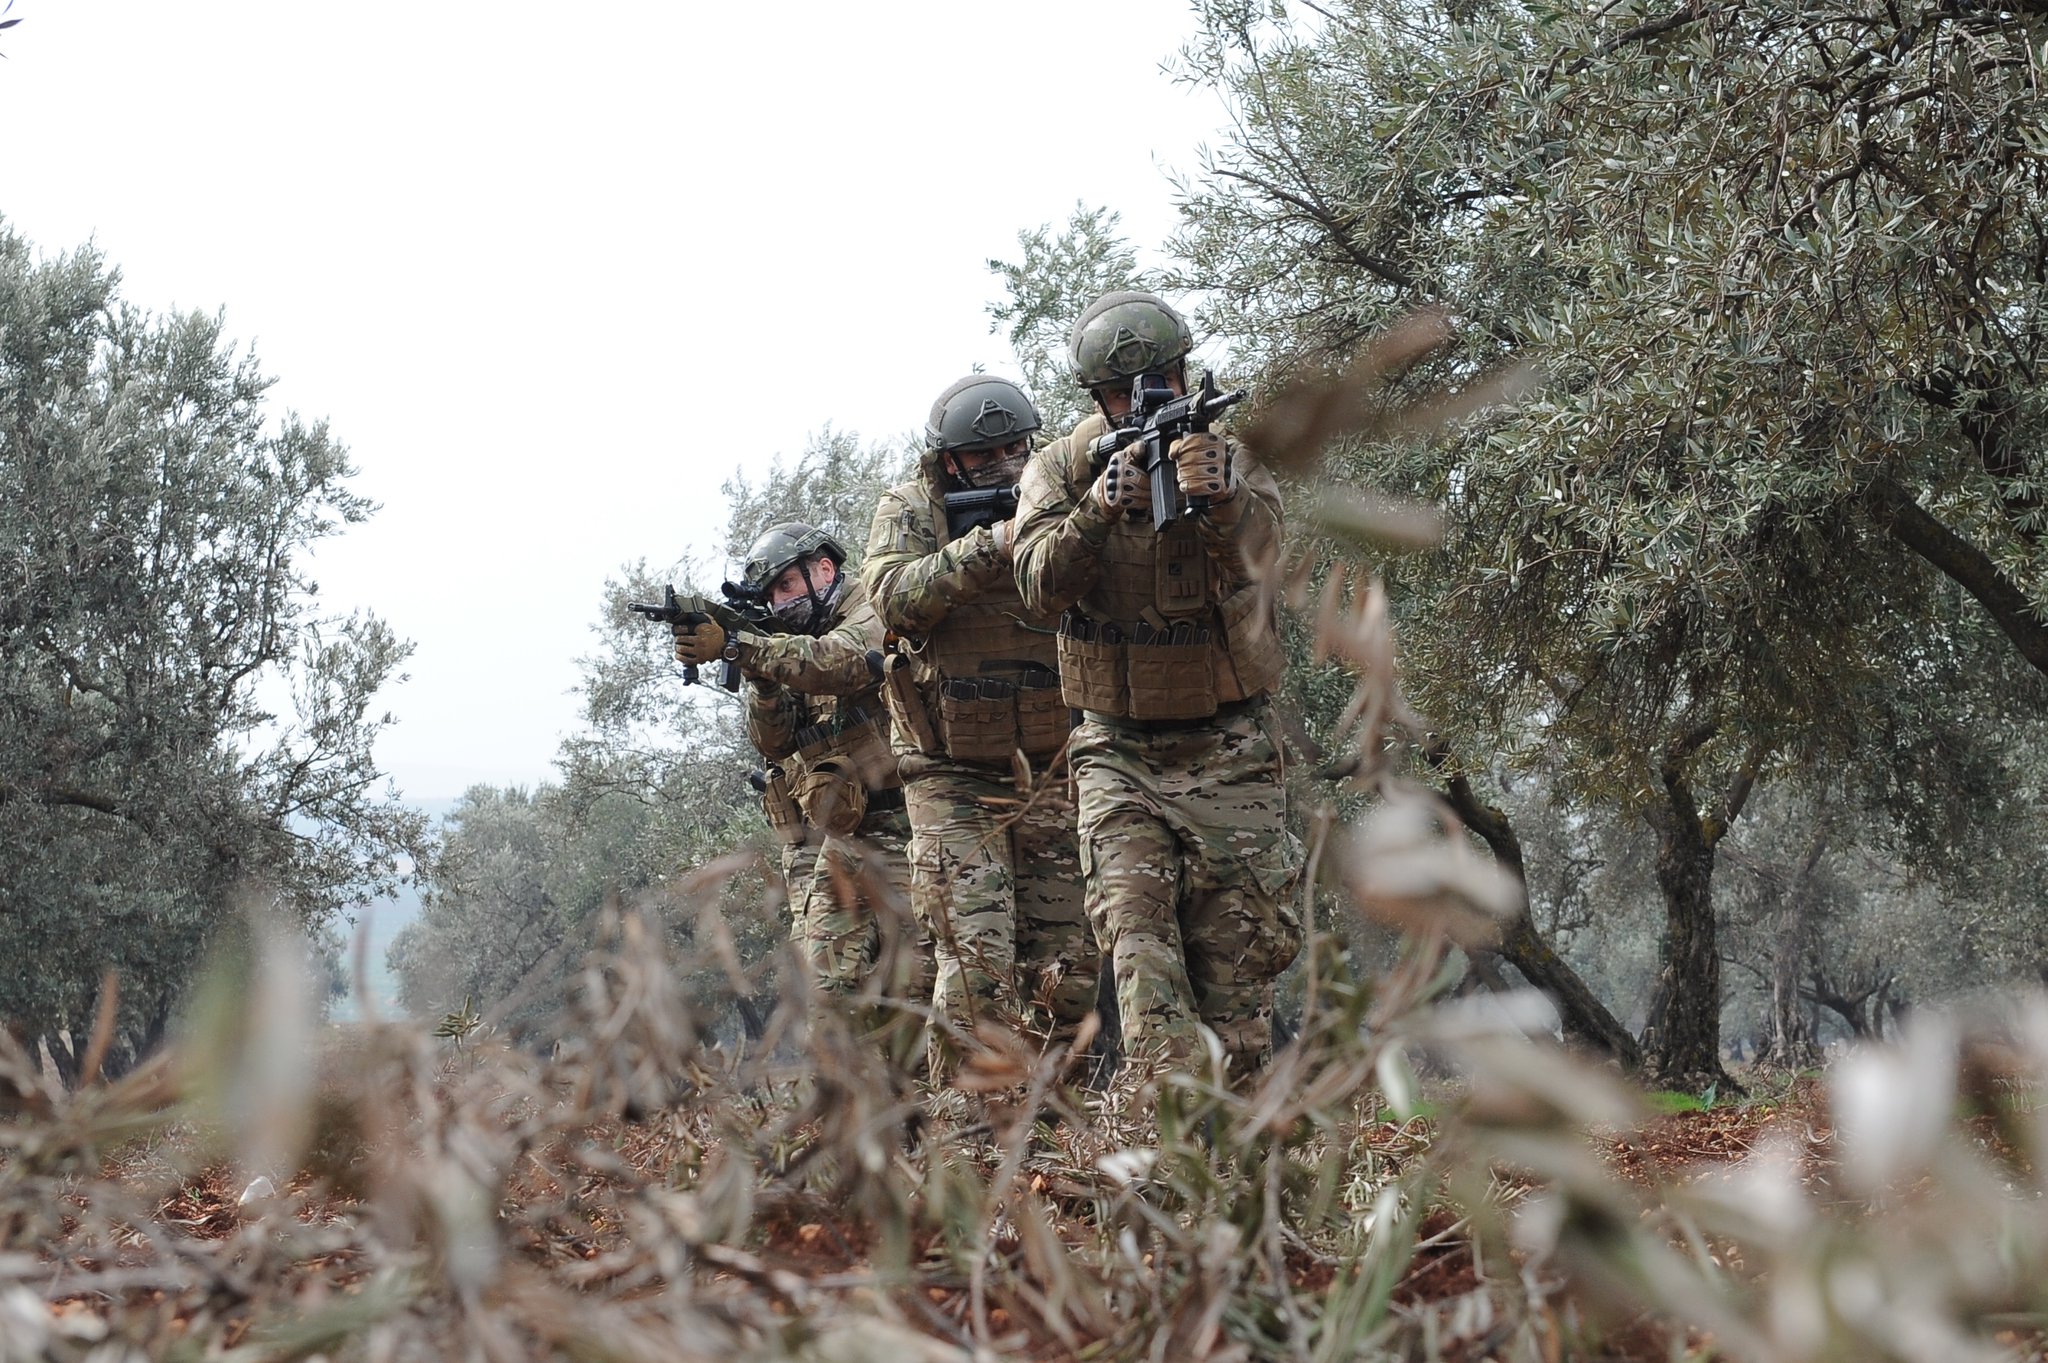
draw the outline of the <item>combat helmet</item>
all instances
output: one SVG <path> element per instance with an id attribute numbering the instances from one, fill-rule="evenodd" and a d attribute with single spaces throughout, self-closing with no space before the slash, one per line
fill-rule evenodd
<path id="1" fill-rule="evenodd" d="M 997 450 L 1029 438 L 1041 429 L 1042 421 L 1033 403 L 1020 387 L 1009 380 L 986 374 L 972 374 L 951 384 L 935 400 L 925 427 L 926 467 L 974 486 L 976 481 L 956 461 L 954 470 L 946 470 L 946 453 Z M 1017 461 L 1017 467 L 990 468 L 984 475 L 990 487 L 1015 482 L 1023 461 Z"/>
<path id="2" fill-rule="evenodd" d="M 1069 353 L 1078 385 L 1089 389 L 1124 382 L 1146 373 L 1167 373 L 1170 367 L 1184 360 L 1193 347 L 1193 334 L 1186 320 L 1159 296 L 1146 292 L 1122 291 L 1105 294 L 1090 305 L 1075 324 L 1069 337 Z"/>
<path id="3" fill-rule="evenodd" d="M 936 398 L 925 426 L 926 448 L 944 452 L 998 448 L 1037 432 L 1041 426 L 1040 416 L 1024 391 L 1012 381 L 987 374 L 972 374 L 953 383 Z"/>
<path id="4" fill-rule="evenodd" d="M 770 587 L 790 567 L 798 567 L 806 586 L 806 595 L 770 609 L 778 623 L 795 632 L 819 633 L 845 584 L 846 551 L 830 534 L 804 521 L 777 522 L 763 532 L 748 550 L 739 587 L 748 596 L 767 607 Z M 820 557 L 831 558 L 835 567 L 834 580 L 821 589 L 811 576 L 810 563 Z"/>

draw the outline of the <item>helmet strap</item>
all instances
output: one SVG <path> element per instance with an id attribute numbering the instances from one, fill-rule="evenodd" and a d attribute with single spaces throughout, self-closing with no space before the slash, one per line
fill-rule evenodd
<path id="1" fill-rule="evenodd" d="M 799 561 L 798 568 L 805 584 L 806 593 L 811 605 L 810 618 L 810 633 L 816 636 L 822 624 L 823 608 L 810 572 L 810 564 L 808 559 Z"/>
<path id="2" fill-rule="evenodd" d="M 810 634 L 821 635 L 825 627 L 829 601 L 836 592 L 840 581 L 841 565 L 834 560 L 835 576 L 822 595 L 811 574 L 811 558 L 799 561 L 798 567 L 804 581 L 807 595 L 811 604 Z"/>

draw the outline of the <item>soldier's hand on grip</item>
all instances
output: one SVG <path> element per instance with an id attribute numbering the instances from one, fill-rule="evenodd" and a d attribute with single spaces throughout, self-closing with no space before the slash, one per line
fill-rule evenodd
<path id="1" fill-rule="evenodd" d="M 1119 450 L 1108 460 L 1095 485 L 1095 495 L 1113 519 L 1119 517 L 1134 518 L 1149 514 L 1152 504 L 1150 478 L 1131 449 Z"/>
<path id="2" fill-rule="evenodd" d="M 695 624 L 680 622 L 671 625 L 674 642 L 674 657 L 679 662 L 690 665 L 701 665 L 717 660 L 720 656 L 726 641 L 725 631 L 716 621 L 701 618 Z"/>
<path id="3" fill-rule="evenodd" d="M 1175 463 L 1179 488 L 1184 497 L 1205 499 L 1211 504 L 1227 501 L 1234 492 L 1227 445 L 1221 437 L 1211 433 L 1196 433 L 1184 436 L 1172 445 L 1169 452 Z"/>

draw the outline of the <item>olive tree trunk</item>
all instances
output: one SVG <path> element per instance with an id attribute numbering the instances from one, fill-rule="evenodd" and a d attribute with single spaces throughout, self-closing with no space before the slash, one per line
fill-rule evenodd
<path id="1" fill-rule="evenodd" d="M 1765 753 L 1761 744 L 1751 744 L 1717 812 L 1703 815 L 1688 778 L 1689 763 L 1717 730 L 1709 724 L 1679 737 L 1667 747 L 1658 771 L 1663 797 L 1649 804 L 1646 817 L 1657 837 L 1656 877 L 1665 903 L 1666 919 L 1660 971 L 1643 1038 L 1646 1068 L 1659 1084 L 1695 1093 L 1711 1086 L 1737 1087 L 1723 1069 L 1720 1044 L 1721 962 L 1712 892 L 1717 847 L 1748 798 Z"/>

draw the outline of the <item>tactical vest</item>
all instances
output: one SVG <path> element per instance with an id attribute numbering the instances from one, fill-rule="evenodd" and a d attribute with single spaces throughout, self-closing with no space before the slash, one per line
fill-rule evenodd
<path id="1" fill-rule="evenodd" d="M 1008 766 L 1018 749 L 1033 758 L 1057 752 L 1065 743 L 1070 719 L 1058 679 L 1058 648 L 1053 620 L 1028 614 L 1011 575 L 978 599 L 952 606 L 930 635 L 901 641 L 909 660 L 907 689 L 897 680 L 887 688 L 898 751 Z M 906 529 L 933 535 L 940 550 L 950 542 L 942 506 L 923 482 L 898 490 L 918 521 Z M 921 706 L 922 717 L 910 711 Z"/>
<path id="2" fill-rule="evenodd" d="M 1066 703 L 1080 710 L 1140 721 L 1204 719 L 1215 714 L 1219 706 L 1257 698 L 1280 684 L 1285 662 L 1269 602 L 1257 583 L 1230 591 L 1191 517 L 1155 533 L 1148 518 L 1116 522 L 1101 550 L 1098 580 L 1063 617 L 1058 641 L 1060 674 Z M 1070 493 L 1077 501 L 1088 494 L 1095 472 L 1087 467 L 1089 446 L 1108 426 L 1098 415 L 1083 422 L 1067 440 L 1065 472 Z M 1242 487 L 1236 496 L 1254 495 Z"/>
<path id="3" fill-rule="evenodd" d="M 849 835 L 857 831 L 867 815 L 902 808 L 903 800 L 896 760 L 890 748 L 888 719 L 878 687 L 851 697 L 802 696 L 810 722 L 795 733 L 796 750 L 781 763 L 789 788 L 808 823 L 829 833 Z"/>

